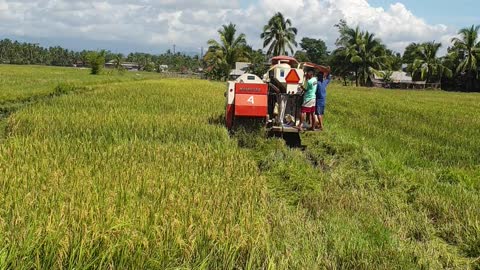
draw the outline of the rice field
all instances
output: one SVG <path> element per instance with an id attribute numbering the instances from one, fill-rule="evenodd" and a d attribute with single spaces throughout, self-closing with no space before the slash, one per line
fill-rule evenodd
<path id="1" fill-rule="evenodd" d="M 124 81 L 154 79 L 158 79 L 160 74 L 141 72 L 124 72 L 120 73 L 113 70 L 105 70 L 102 75 L 96 76 L 91 76 L 89 69 L 66 68 L 58 67 L 32 66 L 4 65 L 0 65 L 0 111 L 6 111 L 22 102 L 29 101 L 47 96 L 53 93 L 58 84 L 69 85 L 75 84 L 84 87 L 101 83 L 110 83 Z"/>
<path id="2" fill-rule="evenodd" d="M 65 76 L 78 86 L 88 85 L 91 89 L 39 101 L 35 104 L 23 107 L 5 120 L 5 139 L 0 142 L 0 269 L 393 269 L 478 269 L 480 265 L 480 148 L 478 132 L 480 128 L 480 95 L 437 92 L 415 92 L 349 88 L 333 85 L 329 89 L 325 132 L 302 134 L 306 150 L 288 149 L 282 140 L 266 139 L 261 133 L 240 132 L 231 137 L 222 125 L 224 84 L 199 80 L 148 78 L 141 80 L 123 78 L 105 82 L 73 74 Z M 59 81 L 54 81 L 38 91 L 51 91 Z M 39 68 L 40 73 L 49 74 L 52 70 Z M 29 93 L 36 93 L 35 85 L 31 83 Z M 31 68 L 25 68 L 27 73 L 37 73 Z"/>

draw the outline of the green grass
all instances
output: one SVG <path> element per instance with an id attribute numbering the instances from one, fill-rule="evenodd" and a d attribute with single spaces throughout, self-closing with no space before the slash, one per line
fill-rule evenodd
<path id="1" fill-rule="evenodd" d="M 110 83 L 124 81 L 152 79 L 157 79 L 161 76 L 159 74 L 142 72 L 126 72 L 120 73 L 113 70 L 104 70 L 103 75 L 92 76 L 89 69 L 66 68 L 58 67 L 30 66 L 4 65 L 0 65 L 0 111 L 7 111 L 13 107 L 18 107 L 19 103 L 44 97 L 53 93 L 56 86 L 61 84 L 65 85 L 74 84 L 84 87 L 104 83 Z"/>
<path id="2" fill-rule="evenodd" d="M 5 124 L 7 136 L 0 144 L 0 269 L 89 269 L 96 268 L 131 269 L 407 269 L 478 269 L 480 265 L 479 127 L 480 95 L 437 92 L 418 92 L 344 88 L 333 84 L 329 90 L 325 132 L 302 135 L 307 150 L 303 151 L 287 148 L 282 141 L 264 138 L 260 133 L 239 132 L 231 138 L 220 122 L 224 104 L 224 84 L 204 81 L 163 79 L 136 81 L 129 80 L 89 85 L 90 90 L 42 100 L 11 115 Z M 71 80 L 81 84 L 90 79 L 73 74 Z M 38 68 L 46 74 L 53 71 Z M 60 81 L 49 84 L 55 87 Z"/>
<path id="3" fill-rule="evenodd" d="M 315 161 L 327 178 L 321 191 L 307 191 L 301 202 L 312 214 L 321 220 L 339 212 L 339 206 L 353 220 L 361 217 L 357 224 L 371 226 L 380 223 L 395 241 L 394 245 L 408 251 L 405 256 L 414 261 L 416 265 L 434 269 L 479 267 L 480 247 L 480 195 L 480 148 L 478 132 L 480 128 L 480 95 L 439 92 L 396 91 L 363 89 L 347 89 L 334 86 L 330 92 L 329 106 L 327 118 L 327 131 L 320 136 L 312 135 L 306 136 L 305 142 L 309 146 L 306 155 Z M 329 202 L 336 206 L 324 207 Z"/>

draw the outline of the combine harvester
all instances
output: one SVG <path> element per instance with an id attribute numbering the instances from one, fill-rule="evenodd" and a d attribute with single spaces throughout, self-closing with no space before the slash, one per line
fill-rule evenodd
<path id="1" fill-rule="evenodd" d="M 327 72 L 327 68 L 311 63 L 299 63 L 295 58 L 286 56 L 279 56 L 271 59 L 271 67 L 262 79 L 253 74 L 245 74 L 241 76 L 234 81 L 229 81 L 226 96 L 227 100 L 226 113 L 226 125 L 229 131 L 233 131 L 239 124 L 243 120 L 249 119 L 264 120 L 266 131 L 269 136 L 280 137 L 284 138 L 287 144 L 292 147 L 301 147 L 300 131 L 296 128 L 300 120 L 300 111 L 303 99 L 303 92 L 300 87 L 304 82 L 304 77 L 305 73 L 311 70 L 323 72 Z"/>

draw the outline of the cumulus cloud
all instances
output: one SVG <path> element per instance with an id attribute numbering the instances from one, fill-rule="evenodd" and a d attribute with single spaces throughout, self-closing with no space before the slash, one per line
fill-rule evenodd
<path id="1" fill-rule="evenodd" d="M 367 0 L 300 0 L 295 1 L 271 0 L 263 0 L 263 6 L 270 10 L 275 7 L 279 10 L 293 18 L 298 27 L 300 32 L 300 36 L 311 36 L 324 39 L 329 45 L 333 45 L 338 35 L 337 29 L 333 27 L 340 19 L 344 19 L 352 26 L 358 26 L 376 34 L 380 38 L 392 49 L 399 52 L 403 52 L 404 48 L 412 42 L 433 41 L 431 40 L 443 41 L 448 40 L 452 35 L 452 30 L 444 25 L 430 25 L 422 19 L 417 17 L 401 3 L 392 4 L 389 9 L 377 8 L 370 5 Z M 295 8 L 296 5 L 308 8 Z"/>
<path id="2" fill-rule="evenodd" d="M 373 7 L 365 0 L 260 0 L 249 5 L 242 4 L 240 0 L 227 1 L 213 0 L 101 0 L 41 0 L 37 1 L 23 0 L 0 0 L 0 33 L 8 35 L 22 36 L 31 39 L 37 38 L 55 40 L 75 39 L 88 45 L 97 41 L 128 43 L 131 51 L 140 50 L 147 48 L 160 52 L 174 44 L 185 50 L 196 50 L 205 44 L 208 39 L 216 38 L 218 29 L 223 23 L 234 22 L 240 31 L 246 33 L 249 43 L 260 49 L 262 42 L 259 37 L 262 27 L 275 12 L 280 11 L 290 18 L 299 30 L 299 39 L 304 36 L 323 38 L 332 48 L 338 35 L 334 25 L 344 18 L 352 25 L 359 25 L 363 28 L 375 33 L 391 48 L 400 52 L 411 42 L 434 40 L 445 42 L 453 35 L 453 31 L 444 25 L 432 25 L 417 17 L 402 3 L 393 4 L 387 9 Z"/>

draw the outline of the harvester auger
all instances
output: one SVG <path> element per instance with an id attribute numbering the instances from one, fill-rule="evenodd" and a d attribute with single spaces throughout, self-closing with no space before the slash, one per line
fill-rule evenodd
<path id="1" fill-rule="evenodd" d="M 233 131 L 239 122 L 246 119 L 257 120 L 264 120 L 266 132 L 269 136 L 280 137 L 284 138 L 288 145 L 294 147 L 301 147 L 300 132 L 296 127 L 300 119 L 300 112 L 303 96 L 301 88 L 299 86 L 304 83 L 304 73 L 310 70 L 317 70 L 322 71 L 327 69 L 325 67 L 311 63 L 299 63 L 295 58 L 286 56 L 279 56 L 271 59 L 271 67 L 262 79 L 253 74 L 244 74 L 233 81 L 229 81 L 226 96 L 226 125 L 229 131 Z"/>

